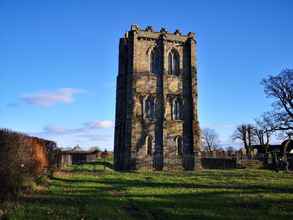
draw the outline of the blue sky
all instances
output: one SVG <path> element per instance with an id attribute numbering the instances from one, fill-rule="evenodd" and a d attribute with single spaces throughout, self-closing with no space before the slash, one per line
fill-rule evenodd
<path id="1" fill-rule="evenodd" d="M 129 28 L 131 24 L 138 24 L 143 28 L 147 25 L 151 25 L 158 31 L 162 26 L 171 32 L 178 28 L 183 34 L 191 31 L 196 33 L 198 43 L 199 101 L 200 122 L 202 127 L 214 128 L 219 134 L 223 144 L 229 144 L 231 135 L 236 125 L 243 122 L 251 122 L 263 112 L 269 110 L 271 100 L 266 99 L 259 81 L 268 74 L 275 74 L 286 68 L 293 68 L 293 12 L 293 1 L 281 0 L 209 1 L 205 0 L 175 1 L 136 1 L 54 0 L 42 1 L 0 0 L 0 126 L 50 139 L 56 140 L 60 146 L 66 147 L 78 144 L 85 148 L 96 145 L 104 148 L 113 149 L 113 129 L 115 106 L 115 89 L 118 60 L 118 40 Z"/>

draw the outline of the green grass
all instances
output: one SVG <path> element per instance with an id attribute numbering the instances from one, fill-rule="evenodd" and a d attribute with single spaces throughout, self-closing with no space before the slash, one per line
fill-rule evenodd
<path id="1" fill-rule="evenodd" d="M 83 165 L 70 167 L 69 171 L 56 173 L 51 181 L 47 190 L 23 197 L 17 209 L 10 213 L 9 219 L 127 219 L 162 219 L 167 220 L 178 219 L 293 219 L 293 174 L 279 173 L 263 170 L 209 170 L 198 172 L 169 173 L 165 172 L 129 172 L 121 173 L 107 170 L 104 172 L 102 166 Z"/>

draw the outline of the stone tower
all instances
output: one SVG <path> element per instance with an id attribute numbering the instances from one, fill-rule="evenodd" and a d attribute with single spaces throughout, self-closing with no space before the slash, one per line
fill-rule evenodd
<path id="1" fill-rule="evenodd" d="M 132 25 L 130 30 L 120 39 L 119 50 L 119 71 L 117 79 L 115 135 L 114 150 L 114 165 L 116 170 L 128 170 L 143 169 L 166 170 L 181 169 L 192 170 L 200 166 L 198 155 L 200 148 L 200 132 L 197 108 L 197 101 L 198 97 L 197 84 L 196 53 L 195 49 L 196 43 L 194 32 L 183 36 L 178 29 L 173 33 L 167 32 L 163 27 L 158 33 L 149 26 L 143 30 L 136 25 Z"/>

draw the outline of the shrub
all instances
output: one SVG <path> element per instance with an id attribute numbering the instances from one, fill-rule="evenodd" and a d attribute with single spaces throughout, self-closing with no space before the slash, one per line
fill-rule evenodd
<path id="1" fill-rule="evenodd" d="M 28 185 L 28 179 L 42 181 L 38 176 L 43 175 L 45 171 L 55 170 L 53 169 L 58 167 L 58 151 L 56 143 L 51 141 L 29 136 L 24 134 L 15 132 L 5 129 L 0 129 L 0 200 L 2 200 L 9 196 L 15 197 L 22 189 L 27 190 L 33 185 L 30 180 Z"/>
<path id="2" fill-rule="evenodd" d="M 4 199 L 7 197 L 11 196 L 13 197 L 17 195 L 21 189 L 25 175 L 30 169 L 32 165 L 32 160 L 29 159 L 29 153 L 30 155 L 29 149 L 24 140 L 24 135 L 14 132 L 12 132 L 6 129 L 0 129 L 0 199 Z"/>
<path id="3" fill-rule="evenodd" d="M 21 160 L 23 152 L 22 142 L 22 138 L 19 134 L 5 130 L 0 130 L 0 198 L 7 197 L 9 194 L 16 195 L 21 188 L 23 179 L 23 174 L 24 174 L 23 170 L 24 168 L 23 161 Z"/>

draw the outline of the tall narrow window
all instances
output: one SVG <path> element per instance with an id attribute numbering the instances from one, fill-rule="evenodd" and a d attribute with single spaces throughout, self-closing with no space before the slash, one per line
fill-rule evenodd
<path id="1" fill-rule="evenodd" d="M 181 136 L 177 136 L 176 138 L 175 136 L 176 151 L 177 155 L 180 155 L 180 157 L 183 153 L 183 148 L 182 137 Z"/>
<path id="2" fill-rule="evenodd" d="M 177 51 L 174 51 L 173 56 L 173 65 L 172 67 L 173 71 L 172 71 L 174 75 L 179 75 L 179 53 L 178 55 Z"/>
<path id="3" fill-rule="evenodd" d="M 182 104 L 181 99 L 177 97 L 177 98 L 174 99 L 172 105 L 172 119 L 175 120 L 181 120 L 182 118 Z"/>
<path id="4" fill-rule="evenodd" d="M 153 147 L 153 140 L 152 136 L 146 136 L 145 143 L 146 147 L 146 151 L 147 155 L 150 155 L 148 156 L 152 155 Z"/>
<path id="5" fill-rule="evenodd" d="M 150 72 L 155 74 L 159 74 L 160 72 L 160 65 L 158 51 L 157 49 L 153 49 L 150 55 Z"/>
<path id="6" fill-rule="evenodd" d="M 169 74 L 171 74 L 172 76 L 173 72 L 172 74 L 173 64 L 173 55 L 171 51 L 168 56 L 168 70 Z"/>
<path id="7" fill-rule="evenodd" d="M 174 75 L 179 75 L 180 69 L 180 59 L 179 55 L 177 51 L 173 49 L 169 54 L 168 57 L 168 70 L 169 74 Z"/>
<path id="8" fill-rule="evenodd" d="M 149 96 L 150 97 L 147 97 L 144 103 L 144 117 L 148 119 L 154 120 L 155 118 L 155 100 L 154 98 Z"/>

